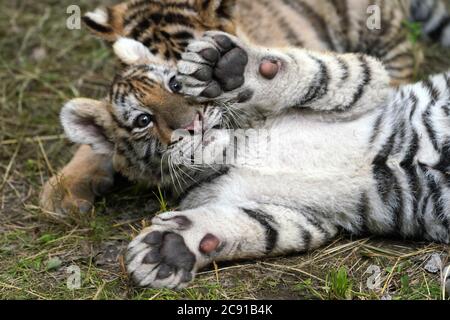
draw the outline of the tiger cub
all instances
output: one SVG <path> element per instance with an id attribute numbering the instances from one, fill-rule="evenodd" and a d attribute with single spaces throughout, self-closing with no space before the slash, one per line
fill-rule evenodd
<path id="1" fill-rule="evenodd" d="M 150 50 L 152 61 L 174 67 L 191 39 L 200 37 L 207 30 L 222 30 L 251 40 L 257 44 L 268 46 L 298 46 L 310 49 L 343 52 L 363 52 L 380 58 L 385 63 L 394 84 L 412 80 L 414 67 L 420 64 L 420 50 L 413 54 L 412 46 L 402 25 L 405 20 L 420 21 L 423 25 L 424 35 L 445 45 L 450 45 L 449 15 L 442 0 L 398 0 L 380 1 L 358 0 L 258 0 L 135 0 L 85 14 L 84 20 L 89 29 L 103 39 L 113 42 L 126 37 L 140 41 Z M 109 192 L 114 184 L 114 166 L 132 165 L 128 160 L 115 165 L 112 159 L 93 153 L 89 146 L 82 146 L 68 165 L 64 168 L 44 186 L 40 199 L 41 207 L 50 212 L 68 212 L 75 209 L 84 212 L 91 210 L 95 197 Z M 171 101 L 165 102 L 159 98 L 166 94 L 157 86 L 150 89 L 153 93 L 147 95 L 147 103 L 160 109 L 172 107 Z M 129 55 L 123 62 L 128 65 L 142 62 Z M 369 29 L 367 22 L 372 15 L 375 19 Z"/>
<path id="2" fill-rule="evenodd" d="M 315 249 L 331 241 L 341 229 L 355 235 L 369 234 L 450 243 L 450 73 L 439 75 L 417 84 L 394 89 L 389 84 L 389 76 L 379 60 L 360 54 L 323 53 L 296 48 L 272 49 L 251 45 L 240 39 L 222 32 L 210 32 L 190 45 L 178 66 L 180 75 L 174 78 L 157 76 L 156 67 L 149 64 L 147 72 L 141 73 L 140 82 L 159 81 L 163 85 L 188 97 L 186 103 L 198 102 L 193 122 L 201 121 L 202 140 L 188 139 L 189 135 L 176 135 L 169 144 L 161 142 L 161 159 L 191 183 L 178 211 L 165 213 L 153 219 L 152 226 L 144 230 L 129 246 L 126 262 L 129 273 L 139 286 L 183 288 L 191 282 L 198 270 L 214 261 L 272 256 Z M 140 92 L 131 89 L 127 94 L 103 106 L 77 100 L 68 103 L 62 110 L 61 119 L 67 135 L 75 142 L 88 144 L 111 154 L 125 152 L 127 157 L 146 163 L 145 153 L 152 138 L 158 113 L 139 99 Z M 227 114 L 237 114 L 251 130 L 246 131 L 243 139 L 232 130 L 227 130 Z M 198 163 L 189 150 L 204 149 L 208 156 Z M 124 51 L 122 55 L 138 57 L 146 51 L 136 44 L 137 52 Z M 233 161 L 223 161 L 230 149 Z M 117 148 L 126 141 L 129 149 Z M 266 72 L 266 66 L 273 66 L 271 73 Z M 191 124 L 180 128 L 190 131 Z M 97 130 L 89 130 L 94 123 Z M 203 178 L 194 175 L 203 172 Z"/>

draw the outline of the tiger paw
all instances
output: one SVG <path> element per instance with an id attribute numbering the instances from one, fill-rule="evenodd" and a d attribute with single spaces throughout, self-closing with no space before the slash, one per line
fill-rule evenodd
<path id="1" fill-rule="evenodd" d="M 183 86 L 181 93 L 187 96 L 195 98 L 199 102 L 219 101 L 235 103 L 241 106 L 265 104 L 274 85 L 274 79 L 282 72 L 282 66 L 287 63 L 286 58 L 276 51 L 253 46 L 245 43 L 236 37 L 222 32 L 212 31 L 206 33 L 202 39 L 193 42 L 189 45 L 181 60 L 178 64 L 179 80 Z"/>
<path id="2" fill-rule="evenodd" d="M 187 49 L 178 65 L 178 70 L 180 74 L 179 80 L 183 85 L 182 93 L 188 96 L 195 97 L 198 101 L 219 100 L 245 102 L 251 95 L 251 79 L 252 67 L 258 59 L 257 51 L 252 50 L 252 47 L 245 44 L 237 38 L 222 32 L 217 32 L 214 31 L 205 33 L 203 38 L 190 44 Z"/>
<path id="3" fill-rule="evenodd" d="M 92 209 L 96 197 L 103 195 L 111 191 L 114 185 L 114 172 L 112 166 L 111 161 L 107 156 L 94 154 L 89 146 L 82 146 L 69 164 L 59 173 L 50 179 L 44 186 L 40 195 L 40 205 L 42 209 L 50 213 L 67 214 L 72 212 L 87 213 Z"/>
<path id="4" fill-rule="evenodd" d="M 77 212 L 85 214 L 92 210 L 95 199 L 98 196 L 106 194 L 114 186 L 114 180 L 110 177 L 102 177 L 98 176 L 94 177 L 67 177 L 58 175 L 51 178 L 44 186 L 40 195 L 40 207 L 47 212 L 62 214 L 67 214 L 73 212 Z"/>
<path id="5" fill-rule="evenodd" d="M 138 286 L 145 287 L 179 289 L 186 287 L 194 278 L 199 269 L 209 264 L 220 251 L 222 246 L 221 241 L 215 236 L 205 232 L 204 226 L 193 219 L 181 213 L 172 212 L 164 214 L 155 218 L 152 222 L 152 227 L 146 229 L 135 239 L 129 244 L 127 256 L 127 269 L 132 279 Z"/>

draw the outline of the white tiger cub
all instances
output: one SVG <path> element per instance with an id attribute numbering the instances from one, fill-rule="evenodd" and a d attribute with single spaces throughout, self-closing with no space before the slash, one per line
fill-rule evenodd
<path id="1" fill-rule="evenodd" d="M 203 102 L 225 104 L 230 108 L 238 108 L 243 116 L 254 120 L 252 128 L 268 131 L 270 143 L 281 142 L 279 154 L 269 156 L 255 166 L 248 158 L 258 154 L 260 143 L 237 145 L 235 155 L 247 157 L 244 165 L 230 165 L 226 174 L 205 183 L 187 195 L 179 212 L 166 213 L 154 218 L 152 226 L 144 231 L 130 244 L 127 257 L 128 270 L 138 285 L 155 287 L 182 288 L 192 280 L 198 270 L 214 261 L 264 257 L 314 249 L 330 241 L 342 229 L 356 235 L 366 234 L 391 235 L 446 243 L 450 243 L 450 73 L 439 75 L 417 84 L 395 89 L 388 88 L 389 78 L 381 63 L 367 56 L 326 54 L 296 49 L 268 49 L 252 46 L 224 33 L 210 32 L 202 39 L 191 44 L 179 65 L 184 93 Z M 207 143 L 226 147 L 233 139 L 227 130 L 217 133 L 220 138 Z M 205 117 L 206 127 L 211 128 L 218 119 Z"/>

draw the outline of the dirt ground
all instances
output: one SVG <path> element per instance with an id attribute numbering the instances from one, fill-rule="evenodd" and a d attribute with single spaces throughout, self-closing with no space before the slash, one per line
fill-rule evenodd
<path id="1" fill-rule="evenodd" d="M 201 273 L 190 288 L 179 292 L 164 290 L 141 290 L 131 285 L 123 269 L 120 256 L 130 239 L 152 215 L 160 211 L 157 191 L 133 187 L 97 202 L 95 212 L 84 216 L 71 216 L 63 220 L 55 219 L 41 211 L 38 206 L 38 195 L 43 182 L 70 158 L 75 147 L 61 136 L 62 130 L 58 121 L 58 114 L 63 103 L 76 96 L 102 98 L 114 73 L 115 61 L 106 45 L 93 38 L 84 30 L 69 30 L 66 26 L 66 8 L 72 4 L 79 4 L 84 12 L 108 1 L 40 0 L 1 0 L 0 5 L 0 298 L 7 299 L 350 299 L 444 299 L 439 272 L 428 263 L 433 254 L 448 265 L 449 247 L 441 245 L 369 239 L 356 239 L 343 235 L 327 247 L 312 253 L 268 260 L 215 265 Z M 426 48 L 427 64 L 418 74 L 417 78 L 450 68 L 450 51 L 428 44 L 417 44 Z M 80 270 L 80 286 L 70 286 L 77 270 Z"/>

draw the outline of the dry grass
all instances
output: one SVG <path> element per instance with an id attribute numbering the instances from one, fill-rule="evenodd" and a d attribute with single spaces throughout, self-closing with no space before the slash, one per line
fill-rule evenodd
<path id="1" fill-rule="evenodd" d="M 85 217 L 74 216 L 66 220 L 58 220 L 40 211 L 37 205 L 38 194 L 42 184 L 54 170 L 62 166 L 70 157 L 73 147 L 63 139 L 58 121 L 58 113 L 61 105 L 70 98 L 77 96 L 102 97 L 113 74 L 114 67 L 109 48 L 93 39 L 82 30 L 69 31 L 65 26 L 66 7 L 74 2 L 67 0 L 59 1 L 5 0 L 0 3 L 0 298 L 11 299 L 239 299 L 275 298 L 310 299 L 378 299 L 389 296 L 395 299 L 442 299 L 439 275 L 426 272 L 423 266 L 433 253 L 440 253 L 445 260 L 448 256 L 448 247 L 440 245 L 359 239 L 343 237 L 325 248 L 308 254 L 256 262 L 245 262 L 229 265 L 221 264 L 209 271 L 203 272 L 190 288 L 181 292 L 165 290 L 139 290 L 131 287 L 118 257 L 133 233 L 140 229 L 141 221 L 158 210 L 159 206 L 153 191 L 143 191 L 134 186 L 118 194 L 99 201 L 95 213 Z M 429 62 L 421 75 L 450 67 L 450 53 L 433 46 L 427 50 Z M 69 290 L 66 285 L 68 276 L 66 268 L 72 265 L 80 267 L 82 274 L 82 285 L 80 290 Z M 368 289 L 367 282 L 371 274 L 365 273 L 371 265 L 379 266 L 381 273 L 380 288 L 373 290 Z M 84 9 L 91 9 L 102 1 L 75 1 Z"/>

